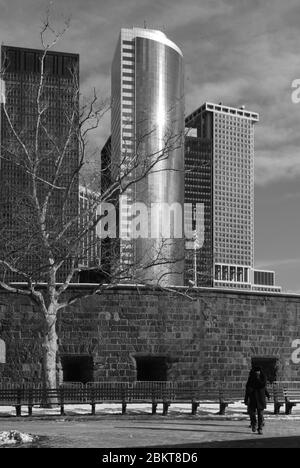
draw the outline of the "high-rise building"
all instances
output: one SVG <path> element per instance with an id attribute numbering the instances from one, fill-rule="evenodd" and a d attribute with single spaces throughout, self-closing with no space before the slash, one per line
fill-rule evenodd
<path id="1" fill-rule="evenodd" d="M 281 291 L 274 283 L 274 275 L 254 270 L 254 126 L 259 120 L 259 115 L 244 108 L 235 108 L 207 102 L 186 118 L 187 137 L 185 143 L 185 162 L 186 166 L 185 185 L 185 202 L 204 204 L 204 222 L 205 232 L 203 246 L 199 249 L 186 251 L 186 281 L 194 281 L 199 286 L 227 287 L 231 288 Z"/>
<path id="2" fill-rule="evenodd" d="M 197 203 L 204 205 L 204 216 L 202 219 L 204 223 L 204 236 L 202 240 L 203 244 L 200 249 L 200 239 L 194 239 L 186 242 L 186 246 L 185 259 L 185 274 L 184 276 L 185 284 L 192 284 L 206 286 L 212 286 L 213 256 L 212 252 L 213 240 L 213 226 L 212 219 L 213 213 L 212 184 L 213 180 L 212 171 L 212 141 L 208 138 L 199 138 L 192 136 L 190 130 L 185 139 L 185 197 L 186 211 L 185 209 L 186 222 L 191 216 L 192 220 L 191 225 L 194 231 L 196 227 L 196 219 L 195 212 Z M 191 207 L 188 210 L 187 206 Z"/>
<path id="3" fill-rule="evenodd" d="M 86 229 L 86 234 L 82 238 L 82 254 L 79 258 L 79 266 L 84 269 L 99 268 L 101 261 L 101 240 L 98 238 L 97 233 L 96 224 L 89 227 L 90 224 L 95 222 L 97 218 L 97 207 L 100 196 L 97 192 L 93 191 L 85 186 L 81 185 L 79 187 L 79 214 L 80 230 L 82 233 Z"/>
<path id="4" fill-rule="evenodd" d="M 53 239 L 62 225 L 78 215 L 79 203 L 79 190 L 78 169 L 79 155 L 78 140 L 79 92 L 79 55 L 51 51 L 47 52 L 44 62 L 44 72 L 41 76 L 41 59 L 44 51 L 2 45 L 1 54 L 1 151 L 0 174 L 0 226 L 1 234 L 0 245 L 1 255 L 12 258 L 17 269 L 27 271 L 36 280 L 45 280 L 43 273 L 44 258 L 40 248 L 41 243 L 38 234 L 38 230 L 34 230 L 35 216 L 31 208 L 32 198 L 31 193 L 32 167 L 36 172 L 38 187 L 37 198 L 41 201 L 51 186 L 52 188 L 46 222 L 48 228 L 53 230 Z M 56 257 L 63 257 L 76 233 L 75 221 L 71 229 L 65 231 L 65 236 L 55 245 Z M 24 280 L 23 276 L 18 275 L 7 269 L 4 273 L 6 281 Z M 64 278 L 64 268 L 68 266 L 66 261 L 59 270 L 58 277 Z M 16 254 L 18 249 L 20 253 L 19 260 Z M 40 110 L 37 104 L 39 98 Z"/>
<path id="5" fill-rule="evenodd" d="M 169 227 L 168 221 L 164 219 L 161 212 L 149 214 L 152 204 L 162 207 L 166 204 L 170 205 L 178 203 L 182 208 L 184 200 L 184 166 L 183 143 L 184 121 L 183 72 L 182 51 L 160 31 L 137 28 L 121 30 L 112 66 L 112 131 L 111 140 L 112 162 L 112 177 L 123 176 L 123 185 L 128 187 L 120 201 L 120 259 L 124 269 L 128 267 L 135 276 L 149 282 L 161 280 L 164 284 L 183 285 L 184 239 L 162 234 L 162 228 Z M 146 236 L 144 227 L 140 238 L 132 238 L 130 222 L 136 215 L 130 209 L 138 201 L 147 206 L 149 215 Z M 177 220 L 183 230 L 183 221 Z M 131 181 L 137 181 L 130 186 Z"/>

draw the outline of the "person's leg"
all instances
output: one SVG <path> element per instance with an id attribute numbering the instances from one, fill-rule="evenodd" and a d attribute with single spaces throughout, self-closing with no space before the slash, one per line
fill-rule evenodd
<path id="1" fill-rule="evenodd" d="M 262 433 L 262 431 L 264 424 L 264 411 L 259 409 L 257 410 L 258 414 L 258 432 L 261 433 Z"/>
<path id="2" fill-rule="evenodd" d="M 249 407 L 249 412 L 251 425 L 252 431 L 255 431 L 256 429 L 257 423 L 256 414 L 256 410 L 250 409 Z"/>
<path id="3" fill-rule="evenodd" d="M 247 406 L 247 414 L 248 414 L 250 419 L 250 423 L 249 428 L 251 428 L 252 427 L 251 422 L 250 413 L 249 406 Z"/>

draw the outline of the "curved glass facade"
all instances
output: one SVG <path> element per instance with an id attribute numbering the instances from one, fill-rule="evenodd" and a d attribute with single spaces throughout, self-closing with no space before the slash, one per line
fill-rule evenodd
<path id="1" fill-rule="evenodd" d="M 146 171 L 147 175 L 129 189 L 127 195 L 127 205 L 136 202 L 141 202 L 148 207 L 148 237 L 142 237 L 133 241 L 127 241 L 123 259 L 130 261 L 136 265 L 139 279 L 156 282 L 160 279 L 163 284 L 176 285 L 183 285 L 184 247 L 183 233 L 179 239 L 178 232 L 183 229 L 183 216 L 180 212 L 184 204 L 184 167 L 183 144 L 184 117 L 183 76 L 183 64 L 181 50 L 161 32 L 134 28 L 133 30 L 122 30 L 113 65 L 112 84 L 113 97 L 112 110 L 112 144 L 113 160 L 125 163 L 126 168 L 131 161 L 137 162 L 134 172 L 128 176 L 136 179 Z M 181 208 L 174 212 L 163 211 L 175 204 Z M 123 206 L 120 211 L 125 213 L 127 206 Z"/>

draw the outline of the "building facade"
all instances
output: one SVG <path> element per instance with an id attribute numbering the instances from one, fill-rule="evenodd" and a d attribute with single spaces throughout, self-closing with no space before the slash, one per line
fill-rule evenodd
<path id="1" fill-rule="evenodd" d="M 259 115 L 243 108 L 236 108 L 225 106 L 221 104 L 206 103 L 186 118 L 186 126 L 188 133 L 185 144 L 185 159 L 186 165 L 189 169 L 185 176 L 185 199 L 192 203 L 203 203 L 205 212 L 205 240 L 203 246 L 196 253 L 197 257 L 199 284 L 220 287 L 238 288 L 248 290 L 261 288 L 267 291 L 281 291 L 274 283 L 274 274 L 267 275 L 255 273 L 254 266 L 254 126 L 259 120 Z"/>
<path id="2" fill-rule="evenodd" d="M 2 71 L 1 76 L 1 137 L 0 193 L 1 238 L 0 245 L 1 257 L 14 261 L 13 252 L 20 251 L 16 267 L 34 276 L 34 280 L 41 280 L 44 258 L 39 248 L 40 240 L 34 228 L 36 222 L 31 205 L 33 199 L 31 190 L 32 170 L 35 170 L 37 183 L 37 197 L 41 204 L 52 186 L 46 223 L 49 229 L 59 230 L 62 225 L 78 215 L 79 203 L 79 183 L 77 171 L 79 160 L 78 135 L 79 95 L 79 55 L 48 51 L 43 61 L 43 74 L 41 66 L 43 51 L 2 45 L 1 54 Z M 63 256 L 76 229 L 72 226 L 72 233 L 67 230 L 66 242 L 56 246 Z M 17 274 L 7 269 L 1 271 L 6 281 L 25 280 Z M 59 276 L 64 277 L 64 267 L 60 268 Z M 39 95 L 40 109 L 37 103 Z"/>
<path id="3" fill-rule="evenodd" d="M 212 187 L 213 181 L 212 144 L 210 138 L 199 138 L 188 134 L 185 139 L 185 199 L 186 209 L 185 213 L 186 219 L 192 218 L 192 229 L 196 230 L 195 208 L 196 204 L 203 204 L 204 208 L 204 218 L 203 216 L 204 227 L 203 246 L 196 245 L 196 239 L 186 242 L 185 263 L 185 284 L 189 285 L 193 284 L 195 285 L 212 286 L 213 258 L 213 206 Z"/>
<path id="4" fill-rule="evenodd" d="M 96 224 L 89 229 L 87 229 L 88 224 L 95 223 L 97 216 L 97 208 L 100 198 L 100 194 L 91 190 L 81 184 L 79 187 L 79 209 L 80 231 L 88 230 L 82 238 L 82 253 L 79 259 L 79 267 L 85 269 L 96 268 L 100 266 L 101 262 L 101 239 L 98 238 Z"/>
<path id="5" fill-rule="evenodd" d="M 61 381 L 98 382 L 149 380 L 164 380 L 175 381 L 198 380 L 211 385 L 245 386 L 252 363 L 260 365 L 266 372 L 270 380 L 300 381 L 300 348 L 299 344 L 300 296 L 273 293 L 210 288 L 196 288 L 189 291 L 189 297 L 184 295 L 185 288 L 180 288 L 172 293 L 160 289 L 129 286 L 117 286 L 98 295 L 93 295 L 93 287 L 86 285 L 72 285 L 66 294 L 78 297 L 78 301 L 60 312 L 57 325 L 59 343 L 57 370 Z M 27 297 L 13 295 L 0 290 L 0 383 L 40 383 L 42 374 L 42 320 L 35 303 Z"/>
<path id="6" fill-rule="evenodd" d="M 161 280 L 166 284 L 178 285 L 183 284 L 183 271 L 184 247 L 183 234 L 177 239 L 162 232 L 165 224 L 160 208 L 166 203 L 170 205 L 177 203 L 183 206 L 184 198 L 184 168 L 183 145 L 184 116 L 183 81 L 183 62 L 181 50 L 160 31 L 137 28 L 121 30 L 112 66 L 112 132 L 111 139 L 112 161 L 112 174 L 114 178 L 120 174 L 123 178 L 123 184 L 128 187 L 120 201 L 120 259 L 124 268 L 131 268 L 135 277 L 151 282 Z M 137 223 L 137 211 L 131 209 L 134 203 L 143 203 L 148 210 L 145 216 L 147 226 L 143 225 L 141 233 L 133 238 L 131 226 L 132 221 Z M 153 216 L 149 213 L 153 203 L 159 210 Z M 179 225 L 183 231 L 183 219 Z"/>

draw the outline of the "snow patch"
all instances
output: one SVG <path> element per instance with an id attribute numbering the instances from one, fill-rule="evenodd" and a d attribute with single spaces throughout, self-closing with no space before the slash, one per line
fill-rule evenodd
<path id="1" fill-rule="evenodd" d="M 32 443 L 38 440 L 38 437 L 34 435 L 23 433 L 20 432 L 15 430 L 10 430 L 12 431 L 6 431 L 0 432 L 0 446 L 3 445 L 21 444 Z"/>
<path id="2" fill-rule="evenodd" d="M 196 415 L 192 418 L 227 419 L 246 419 L 250 417 L 247 414 L 247 409 L 243 402 L 237 401 L 227 407 L 224 417 L 219 415 L 219 404 L 213 402 L 200 404 Z M 291 415 L 284 415 L 284 408 L 281 408 L 280 415 L 274 415 L 274 404 L 269 402 L 265 414 L 266 419 L 283 420 L 300 420 L 300 404 L 294 407 Z M 187 404 L 179 403 L 172 403 L 167 414 L 172 417 L 178 417 L 182 418 L 191 416 L 191 403 Z M 96 415 L 119 415 L 121 412 L 121 403 L 104 403 L 102 404 L 97 404 L 96 411 Z M 82 416 L 89 415 L 91 411 L 91 406 L 87 404 L 75 404 L 70 405 L 66 404 L 65 409 L 67 416 Z M 147 403 L 133 404 L 129 403 L 127 407 L 127 414 L 130 416 L 151 414 L 152 410 L 152 405 Z M 50 416 L 60 416 L 60 406 L 48 408 L 33 407 L 33 416 L 45 417 Z M 10 407 L 0 406 L 0 416 L 15 416 L 15 411 L 14 407 Z M 28 415 L 28 410 L 25 406 L 21 408 L 23 416 Z M 157 408 L 157 414 L 161 415 L 163 409 L 160 403 Z"/>

